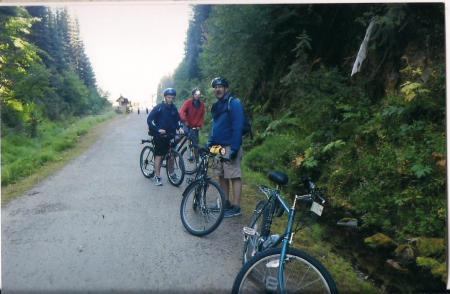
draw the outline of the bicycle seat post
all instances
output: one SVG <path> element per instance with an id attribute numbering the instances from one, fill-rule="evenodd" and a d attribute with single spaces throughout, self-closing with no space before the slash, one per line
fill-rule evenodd
<path id="1" fill-rule="evenodd" d="M 298 197 L 298 195 L 295 195 L 292 207 L 292 209 L 295 209 L 296 204 Z"/>

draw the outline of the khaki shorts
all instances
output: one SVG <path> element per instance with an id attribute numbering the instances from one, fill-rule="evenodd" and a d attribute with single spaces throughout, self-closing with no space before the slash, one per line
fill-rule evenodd
<path id="1" fill-rule="evenodd" d="M 243 151 L 241 146 L 240 148 L 236 159 L 229 161 L 220 162 L 219 160 L 216 160 L 214 166 L 213 170 L 215 176 L 222 177 L 226 179 L 242 178 L 241 166 L 241 162 L 243 155 Z M 231 150 L 230 146 L 225 146 L 227 154 L 231 154 Z"/>

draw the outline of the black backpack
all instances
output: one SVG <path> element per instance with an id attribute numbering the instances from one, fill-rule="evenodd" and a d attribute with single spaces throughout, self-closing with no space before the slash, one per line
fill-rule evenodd
<path id="1" fill-rule="evenodd" d="M 244 107 L 244 119 L 242 133 L 243 136 L 249 134 L 251 139 L 253 139 L 253 136 L 251 122 L 246 112 Z M 227 110 L 229 111 L 231 110 L 230 105 L 232 99 L 236 99 L 240 102 L 239 98 L 236 98 L 232 96 L 230 96 L 228 100 Z M 242 102 L 241 103 L 242 105 Z"/>

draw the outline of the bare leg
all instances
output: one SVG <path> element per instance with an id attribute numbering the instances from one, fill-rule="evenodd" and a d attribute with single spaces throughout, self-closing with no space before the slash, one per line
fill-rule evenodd
<path id="1" fill-rule="evenodd" d="M 233 178 L 235 179 L 231 179 L 233 190 L 233 195 L 232 199 L 231 204 L 236 206 L 240 206 L 241 197 L 242 189 L 242 183 L 241 178 Z"/>
<path id="2" fill-rule="evenodd" d="M 160 177 L 160 172 L 161 166 L 162 156 L 155 156 L 155 175 L 158 177 Z"/>
<path id="3" fill-rule="evenodd" d="M 229 202 L 229 180 L 227 179 L 222 178 L 224 177 L 219 177 L 219 182 L 222 189 L 225 194 L 225 200 L 228 200 Z"/>

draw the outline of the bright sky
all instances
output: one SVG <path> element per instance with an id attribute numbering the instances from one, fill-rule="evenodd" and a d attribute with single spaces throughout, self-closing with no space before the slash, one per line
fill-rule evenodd
<path id="1" fill-rule="evenodd" d="M 165 75 L 171 74 L 181 61 L 184 55 L 184 44 L 189 21 L 192 9 L 188 4 L 170 3 L 165 4 L 137 3 L 122 4 L 118 3 L 98 4 L 72 4 L 68 6 L 69 12 L 77 18 L 79 22 L 81 37 L 84 43 L 86 52 L 89 57 L 95 73 L 98 86 L 103 90 L 110 93 L 110 99 L 115 101 L 121 94 L 133 102 L 139 102 L 141 106 L 152 106 L 152 96 L 156 94 L 157 86 L 161 78 Z"/>

